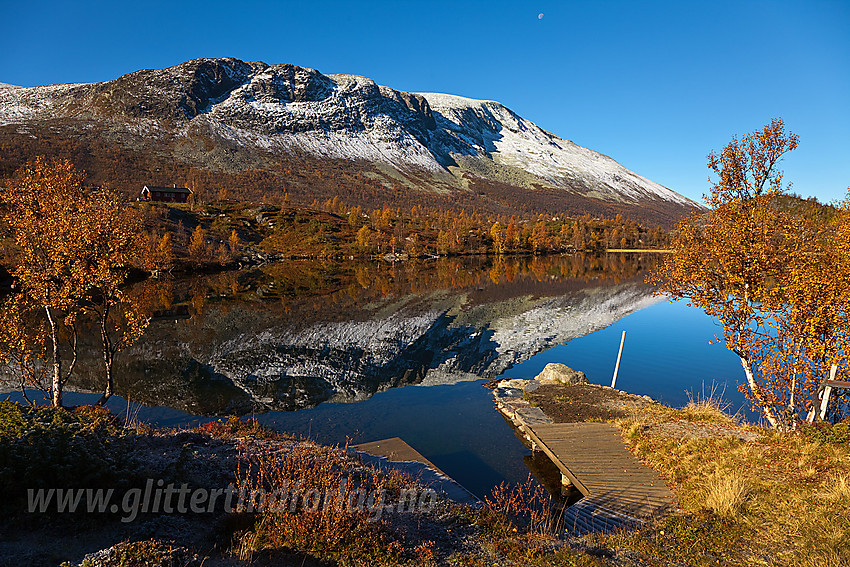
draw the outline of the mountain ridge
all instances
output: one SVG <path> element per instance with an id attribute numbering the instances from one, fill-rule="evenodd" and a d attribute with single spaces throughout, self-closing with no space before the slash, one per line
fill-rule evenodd
<path id="1" fill-rule="evenodd" d="M 147 161 L 133 179 L 168 169 L 199 170 L 206 181 L 212 173 L 241 176 L 262 172 L 263 184 L 269 190 L 301 197 L 309 188 L 325 197 L 327 182 L 315 183 L 326 169 L 365 180 L 353 183 L 372 185 L 366 192 L 381 200 L 432 201 L 433 196 L 494 212 L 550 211 L 603 214 L 631 211 L 668 225 L 700 205 L 635 173 L 603 154 L 577 145 L 540 128 L 498 102 L 437 93 L 410 93 L 382 86 L 363 76 L 342 74 L 323 75 L 318 70 L 292 65 L 224 59 L 198 59 L 160 70 L 148 69 L 126 74 L 113 81 L 16 88 L 0 88 L 0 142 L 20 163 L 25 155 L 15 145 L 38 146 L 42 137 L 81 147 L 77 151 L 101 170 L 99 152 L 111 151 L 125 161 Z M 290 173 L 293 165 L 318 173 L 299 181 Z M 13 163 L 0 166 L 0 173 L 8 173 Z M 36 141 L 20 140 L 25 135 Z"/>

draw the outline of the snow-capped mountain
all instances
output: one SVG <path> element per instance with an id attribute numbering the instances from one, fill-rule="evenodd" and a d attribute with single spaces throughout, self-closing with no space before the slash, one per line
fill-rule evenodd
<path id="1" fill-rule="evenodd" d="M 669 189 L 642 177 L 627 169 L 609 157 L 577 145 L 545 131 L 532 122 L 521 117 L 498 102 L 477 100 L 451 95 L 432 93 L 420 93 L 428 102 L 436 118 L 438 128 L 436 138 L 430 147 L 436 155 L 467 155 L 490 160 L 497 165 L 523 171 L 536 177 L 555 187 L 568 189 L 574 187 L 576 181 L 605 198 L 634 202 L 648 199 L 660 199 L 693 206 L 690 200 Z"/>
<path id="2" fill-rule="evenodd" d="M 190 166 L 228 173 L 274 169 L 279 160 L 338 160 L 343 169 L 365 171 L 382 186 L 441 194 L 464 191 L 482 196 L 496 186 L 499 194 L 490 201 L 537 200 L 543 208 L 557 206 L 559 200 L 581 199 L 586 210 L 590 201 L 662 210 L 673 218 L 699 205 L 673 191 L 640 176 L 606 156 L 553 135 L 494 101 L 475 100 L 446 94 L 403 92 L 379 85 L 367 78 L 353 75 L 324 75 L 315 70 L 287 64 L 277 65 L 226 58 L 193 60 L 164 70 L 142 70 L 108 82 L 23 88 L 0 88 L 0 131 L 4 139 L 18 135 L 59 137 L 91 140 L 91 144 L 107 141 L 125 153 L 140 151 L 161 161 L 164 153 Z M 286 185 L 285 175 L 273 172 Z"/>

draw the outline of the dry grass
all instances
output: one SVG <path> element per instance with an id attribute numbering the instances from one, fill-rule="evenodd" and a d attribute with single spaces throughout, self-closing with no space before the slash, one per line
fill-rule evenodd
<path id="1" fill-rule="evenodd" d="M 726 473 L 717 473 L 707 479 L 704 494 L 704 506 L 720 516 L 728 518 L 737 518 L 745 505 L 750 493 L 750 489 L 746 480 L 738 472 L 728 472 Z"/>
<path id="2" fill-rule="evenodd" d="M 850 503 L 850 478 L 847 476 L 842 474 L 834 479 L 831 483 L 827 484 L 826 488 L 819 494 L 819 496 L 829 501 L 839 503 Z"/>
<path id="3" fill-rule="evenodd" d="M 724 400 L 725 389 L 718 391 L 717 384 L 713 383 L 707 391 L 704 384 L 701 393 L 687 392 L 689 401 L 681 411 L 683 418 L 689 421 L 705 421 L 728 425 L 737 425 L 740 421 L 740 415 L 729 416 L 728 411 L 731 405 Z"/>
<path id="4" fill-rule="evenodd" d="M 759 440 L 747 442 L 737 438 L 716 436 L 684 438 L 664 434 L 664 425 L 673 422 L 694 426 L 710 421 L 712 426 L 731 427 L 737 418 L 723 414 L 719 405 L 704 399 L 679 410 L 659 408 L 618 421 L 624 435 L 639 457 L 661 472 L 678 495 L 681 512 L 637 533 L 609 537 L 606 541 L 609 546 L 624 546 L 637 552 L 650 564 L 676 561 L 690 565 L 850 565 L 850 473 L 850 445 L 845 442 L 828 442 L 823 440 L 837 438 L 818 431 L 817 437 L 804 434 L 781 434 L 762 429 Z"/>

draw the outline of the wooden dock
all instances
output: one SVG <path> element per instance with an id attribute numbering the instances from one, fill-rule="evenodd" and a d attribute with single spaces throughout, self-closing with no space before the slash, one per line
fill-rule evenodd
<path id="1" fill-rule="evenodd" d="M 574 485 L 585 497 L 564 510 L 565 527 L 574 533 L 605 532 L 638 527 L 648 520 L 665 516 L 674 510 L 675 497 L 659 474 L 642 463 L 627 449 L 618 428 L 614 424 L 590 422 L 554 424 L 539 408 L 523 407 L 522 400 L 510 401 L 497 399 L 499 408 L 516 426 L 526 439 L 534 451 L 543 451 L 562 473 L 562 483 Z"/>

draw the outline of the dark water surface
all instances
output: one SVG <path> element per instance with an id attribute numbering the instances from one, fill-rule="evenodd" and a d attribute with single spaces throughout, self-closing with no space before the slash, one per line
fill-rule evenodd
<path id="1" fill-rule="evenodd" d="M 250 271 L 168 282 L 149 282 L 144 294 L 155 317 L 142 340 L 116 360 L 117 396 L 108 407 L 162 426 L 195 425 L 218 415 L 253 415 L 263 423 L 329 444 L 358 443 L 399 436 L 474 493 L 482 496 L 501 481 L 525 481 L 529 472 L 522 459 L 530 454 L 496 410 L 484 381 L 498 377 L 532 378 L 549 362 L 561 362 L 585 372 L 593 383 L 610 384 L 622 330 L 628 331 L 617 386 L 679 407 L 715 386 L 735 411 L 746 405 L 735 387 L 742 374 L 736 358 L 721 345 L 708 344 L 719 328 L 703 312 L 653 296 L 643 277 L 658 260 L 657 256 L 612 255 L 508 259 L 437 260 L 430 263 L 395 265 L 292 262 Z M 95 343 L 88 345 L 74 387 L 96 392 L 99 378 Z M 95 401 L 96 394 L 68 394 L 68 404 Z"/>

